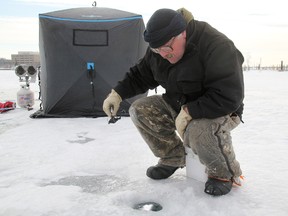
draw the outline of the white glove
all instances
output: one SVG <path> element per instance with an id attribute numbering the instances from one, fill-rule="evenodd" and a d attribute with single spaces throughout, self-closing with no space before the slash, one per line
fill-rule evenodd
<path id="1" fill-rule="evenodd" d="M 122 100 L 121 96 L 113 89 L 112 88 L 111 92 L 104 101 L 103 104 L 103 110 L 109 117 L 116 116 L 118 110 L 120 106 L 120 104 Z"/>
<path id="2" fill-rule="evenodd" d="M 188 110 L 184 105 L 183 107 L 182 105 L 181 110 L 177 117 L 175 121 L 176 129 L 178 133 L 182 139 L 182 141 L 184 137 L 184 133 L 185 131 L 187 126 L 192 119 L 193 118 L 189 115 Z M 185 111 L 186 110 L 188 111 Z"/>

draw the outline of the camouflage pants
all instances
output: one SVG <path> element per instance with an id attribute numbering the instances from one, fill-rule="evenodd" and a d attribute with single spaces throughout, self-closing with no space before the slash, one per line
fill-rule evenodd
<path id="1" fill-rule="evenodd" d="M 161 164 L 178 167 L 185 167 L 185 151 L 184 145 L 191 148 L 194 153 L 198 155 L 200 160 L 206 167 L 206 171 L 210 177 L 211 176 L 229 179 L 233 177 L 238 178 L 241 174 L 240 165 L 236 159 L 232 145 L 232 141 L 230 131 L 236 127 L 240 123 L 240 119 L 236 116 L 230 117 L 229 115 L 214 119 L 193 119 L 187 126 L 184 136 L 184 144 L 183 143 L 176 133 L 175 120 L 178 114 L 163 100 L 162 96 L 156 95 L 139 99 L 131 105 L 129 112 L 133 122 L 144 139 L 156 157 L 160 158 L 158 164 Z"/>

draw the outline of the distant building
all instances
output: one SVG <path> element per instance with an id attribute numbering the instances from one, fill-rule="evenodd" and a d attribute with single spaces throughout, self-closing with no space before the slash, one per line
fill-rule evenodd
<path id="1" fill-rule="evenodd" d="M 14 64 L 15 65 L 21 65 L 34 66 L 36 69 L 39 65 L 40 67 L 40 57 L 39 52 L 23 51 L 19 51 L 18 54 L 12 54 L 11 57 L 12 61 Z"/>
<path id="2" fill-rule="evenodd" d="M 13 64 L 12 60 L 7 59 L 3 58 L 0 58 L 0 69 L 9 69 L 13 68 L 14 64 Z"/>

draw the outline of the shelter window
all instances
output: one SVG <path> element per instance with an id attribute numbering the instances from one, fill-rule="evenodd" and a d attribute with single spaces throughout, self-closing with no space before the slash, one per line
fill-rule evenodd
<path id="1" fill-rule="evenodd" d="M 73 32 L 73 45 L 78 46 L 108 46 L 108 31 L 106 30 L 88 30 L 78 29 L 74 29 Z"/>

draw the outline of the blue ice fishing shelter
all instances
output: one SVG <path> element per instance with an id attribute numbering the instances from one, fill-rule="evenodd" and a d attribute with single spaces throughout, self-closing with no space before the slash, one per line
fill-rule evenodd
<path id="1" fill-rule="evenodd" d="M 103 8 L 94 7 L 90 8 L 77 8 L 57 11 L 43 14 L 39 14 L 39 41 L 41 68 L 40 79 L 41 84 L 40 88 L 42 103 L 41 109 L 30 117 L 75 117 L 86 116 L 97 117 L 105 115 L 102 109 L 103 101 L 117 82 L 123 78 L 125 73 L 142 57 L 144 56 L 147 46 L 142 37 L 145 26 L 141 15 L 110 8 Z M 119 110 L 122 115 L 129 115 L 128 110 L 132 102 L 140 97 L 144 97 L 148 94 L 145 94 L 123 101 Z"/>

